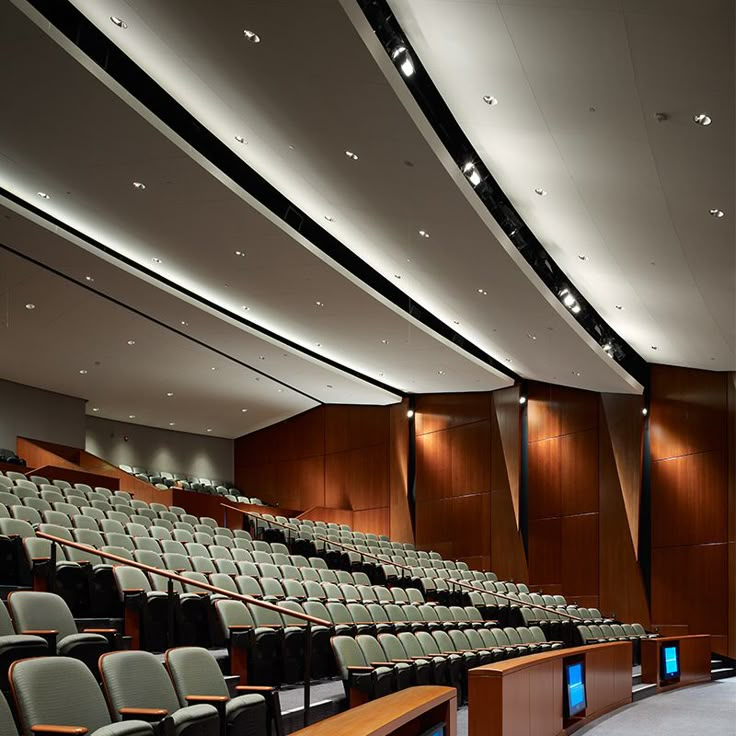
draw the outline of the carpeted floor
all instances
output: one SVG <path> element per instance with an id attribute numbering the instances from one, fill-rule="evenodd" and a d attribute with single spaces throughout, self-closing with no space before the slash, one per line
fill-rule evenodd
<path id="1" fill-rule="evenodd" d="M 732 736 L 736 735 L 736 677 L 686 688 L 654 696 L 620 709 L 577 732 L 580 736 L 629 736 L 636 733 L 644 733 L 648 736 Z"/>
<path id="2" fill-rule="evenodd" d="M 576 736 L 631 736 L 636 733 L 651 736 L 736 736 L 736 677 L 654 696 L 625 707 L 576 732 Z M 458 736 L 468 736 L 467 706 L 458 709 Z"/>

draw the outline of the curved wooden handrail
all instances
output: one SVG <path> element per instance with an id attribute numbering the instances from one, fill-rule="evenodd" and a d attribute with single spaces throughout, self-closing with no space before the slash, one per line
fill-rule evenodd
<path id="1" fill-rule="evenodd" d="M 220 503 L 221 507 L 232 510 L 245 515 L 263 519 L 263 515 L 259 513 L 245 510 L 225 503 Z M 293 531 L 298 530 L 294 526 L 282 523 L 275 520 L 265 519 L 266 523 L 270 524 Z"/>
<path id="2" fill-rule="evenodd" d="M 543 610 L 571 620 L 584 621 L 582 617 L 538 604 L 520 601 L 498 592 L 493 592 L 473 585 L 463 580 L 458 580 L 454 578 L 442 578 L 453 584 L 484 594 L 488 594 L 498 597 L 511 603 L 538 610 Z M 388 562 L 379 556 L 369 552 L 363 552 L 352 546 L 323 537 L 315 535 L 314 538 L 330 545 L 347 550 L 377 561 L 381 564 L 390 564 L 396 568 L 411 572 L 411 567 L 393 562 Z M 262 515 L 237 508 L 223 503 L 222 506 L 249 516 L 254 516 L 262 519 Z M 266 523 L 289 529 L 293 531 L 294 527 L 266 519 Z"/>
<path id="3" fill-rule="evenodd" d="M 37 532 L 36 536 L 64 546 L 71 547 L 94 555 L 98 557 L 114 561 L 122 565 L 132 567 L 176 581 L 186 585 L 196 587 L 240 601 L 306 621 L 312 624 L 331 627 L 332 622 L 281 607 L 277 605 L 258 600 L 247 595 L 236 593 L 205 583 L 190 579 L 176 573 L 163 569 L 156 568 L 136 561 L 131 561 L 117 555 L 102 551 L 90 546 L 67 540 L 41 532 Z"/>

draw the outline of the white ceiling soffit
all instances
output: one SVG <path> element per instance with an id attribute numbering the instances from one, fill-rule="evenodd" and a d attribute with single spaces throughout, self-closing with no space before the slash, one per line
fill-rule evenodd
<path id="1" fill-rule="evenodd" d="M 403 312 L 397 312 L 343 276 L 249 204 L 232 188 L 224 185 L 135 112 L 11 6 L 4 5 L 0 24 L 4 32 L 0 77 L 6 96 L 14 102 L 0 119 L 0 186 L 122 255 L 225 310 L 235 318 L 244 317 L 301 346 L 382 383 L 409 392 L 488 390 L 511 384 L 511 379 L 414 325 Z M 267 372 L 327 403 L 392 403 L 399 396 L 360 380 L 331 381 L 334 372 L 322 365 L 319 386 L 309 380 L 315 371 L 303 371 L 302 361 L 293 359 L 282 367 L 264 366 Z M 245 362 L 255 365 L 265 349 L 250 341 Z M 137 307 L 130 290 L 120 298 Z M 134 188 L 134 181 L 145 183 L 145 189 Z M 212 338 L 209 333 L 201 339 L 210 345 Z M 147 305 L 148 313 L 155 313 L 155 305 Z"/>
<path id="2" fill-rule="evenodd" d="M 210 351 L 201 353 L 202 361 L 198 366 L 203 382 L 201 390 L 204 407 L 207 401 L 207 385 L 212 381 L 211 368 L 232 364 L 237 367 L 249 366 L 254 370 L 234 400 L 239 413 L 236 428 L 237 434 L 243 434 L 284 418 L 281 402 L 292 392 L 306 394 L 311 406 L 317 403 L 314 398 L 319 395 L 331 396 L 331 403 L 388 404 L 398 400 L 397 396 L 336 369 L 276 341 L 271 341 L 251 332 L 239 322 L 168 291 L 123 268 L 118 261 L 94 255 L 86 250 L 82 241 L 49 227 L 42 218 L 28 218 L 24 211 L 0 197 L 0 243 L 93 291 L 97 292 L 160 325 L 164 339 L 171 331 Z M 28 301 L 39 298 L 34 290 L 24 290 L 8 308 L 17 311 Z M 275 403 L 269 409 L 276 418 L 267 421 L 249 408 L 253 404 L 268 408 L 271 400 Z M 65 334 L 61 332 L 45 336 L 46 341 L 53 340 L 57 351 L 64 351 Z M 102 412 L 107 411 L 104 393 L 86 394 L 90 400 L 95 399 Z M 11 271 L 0 275 L 0 285 L 16 283 L 20 279 Z M 126 339 L 136 339 L 132 334 L 117 346 L 122 356 L 128 356 Z M 127 384 L 130 391 L 144 393 L 147 389 L 144 384 Z M 285 416 L 304 410 L 303 404 L 298 403 Z M 176 373 L 177 363 L 164 361 L 170 372 Z M 94 341 L 90 345 L 90 362 L 96 361 Z M 127 419 L 128 410 L 123 411 L 109 418 Z M 53 365 L 46 363 L 50 381 L 54 379 Z M 136 357 L 149 360 L 145 350 Z"/>
<path id="3" fill-rule="evenodd" d="M 4 346 L 0 370 L 2 378 L 88 400 L 87 414 L 165 429 L 232 438 L 317 406 L 318 402 L 270 380 L 198 344 L 83 287 L 0 248 L 0 339 Z"/>
<path id="4" fill-rule="evenodd" d="M 642 388 L 591 340 L 545 288 L 540 292 L 493 236 L 423 138 L 337 2 L 330 0 L 262 0 L 245 5 L 235 0 L 222 0 L 213 8 L 164 0 L 154 3 L 132 0 L 73 0 L 73 4 L 205 126 L 304 211 L 379 272 L 471 342 L 526 377 L 601 391 L 639 392 Z M 243 29 L 254 31 L 262 38 L 257 44 L 246 41 Z M 127 27 L 116 26 L 109 17 L 121 18 Z M 356 153 L 357 160 L 347 157 L 346 150 Z"/>
<path id="5" fill-rule="evenodd" d="M 736 307 L 734 149 L 734 0 L 647 0 L 456 2 L 449 0 L 389 0 L 392 10 L 434 83 L 488 168 L 542 244 L 604 319 L 648 361 L 715 370 L 736 370 Z M 707 112 L 713 122 L 706 127 L 695 124 L 694 115 Z M 488 94 L 499 101 L 491 107 L 482 100 Z M 710 209 L 724 210 L 725 217 L 712 217 Z"/>

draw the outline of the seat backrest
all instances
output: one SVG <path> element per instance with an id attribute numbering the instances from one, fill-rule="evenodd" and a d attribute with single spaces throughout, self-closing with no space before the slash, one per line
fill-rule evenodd
<path id="1" fill-rule="evenodd" d="M 337 665 L 343 680 L 347 682 L 349 675 L 348 667 L 363 666 L 368 665 L 362 650 L 354 638 L 347 636 L 336 636 L 331 639 L 331 643 Z"/>
<path id="2" fill-rule="evenodd" d="M 27 522 L 19 519 L 5 518 L 0 518 L 0 533 L 9 536 L 17 536 L 21 538 L 34 537 L 35 533 L 32 526 Z"/>
<path id="3" fill-rule="evenodd" d="M 20 717 L 28 734 L 35 724 L 70 724 L 85 728 L 91 733 L 110 724 L 110 716 L 106 702 L 89 668 L 79 660 L 63 657 L 40 657 L 15 661 L 8 672 Z M 130 735 L 153 732 L 144 728 L 139 731 L 131 728 Z"/>
<path id="4" fill-rule="evenodd" d="M 202 695 L 229 696 L 228 688 L 218 664 L 214 657 L 206 649 L 198 647 L 180 647 L 166 651 L 165 664 L 170 676 L 180 703 L 183 707 L 188 705 L 186 697 L 193 694 Z"/>
<path id="5" fill-rule="evenodd" d="M 113 568 L 113 572 L 120 598 L 123 599 L 126 590 L 141 590 L 145 592 L 151 592 L 151 585 L 149 579 L 143 571 L 137 568 L 122 565 L 118 565 Z"/>
<path id="6" fill-rule="evenodd" d="M 58 595 L 47 592 L 23 591 L 14 591 L 9 595 L 8 600 L 10 611 L 16 627 L 19 632 L 30 630 L 57 630 L 59 639 L 78 632 L 70 610 L 64 600 Z"/>
<path id="7" fill-rule="evenodd" d="M 179 709 L 178 699 L 171 680 L 155 655 L 146 650 L 108 652 L 100 657 L 99 664 L 103 685 L 111 711 L 116 721 L 124 720 L 118 711 L 123 707 L 144 708 L 162 708 L 172 714 Z"/>
<path id="8" fill-rule="evenodd" d="M 239 627 L 243 626 L 254 627 L 255 623 L 247 607 L 242 601 L 220 599 L 215 602 L 215 609 L 221 630 L 226 639 L 230 637 L 230 627 Z"/>

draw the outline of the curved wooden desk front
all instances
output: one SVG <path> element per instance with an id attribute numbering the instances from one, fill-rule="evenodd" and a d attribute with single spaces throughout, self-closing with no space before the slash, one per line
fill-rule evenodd
<path id="1" fill-rule="evenodd" d="M 572 732 L 586 723 L 632 701 L 632 646 L 630 642 L 613 642 L 609 643 L 564 649 L 524 657 L 475 668 L 469 672 L 469 736 L 558 736 Z M 563 723 L 563 660 L 576 656 L 583 658 L 585 662 L 587 705 L 584 717 L 571 724 Z"/>
<path id="2" fill-rule="evenodd" d="M 446 724 L 445 736 L 457 736 L 457 694 L 454 688 L 435 686 L 418 686 L 401 691 L 358 706 L 293 733 L 292 736 L 418 736 L 442 721 Z"/>

